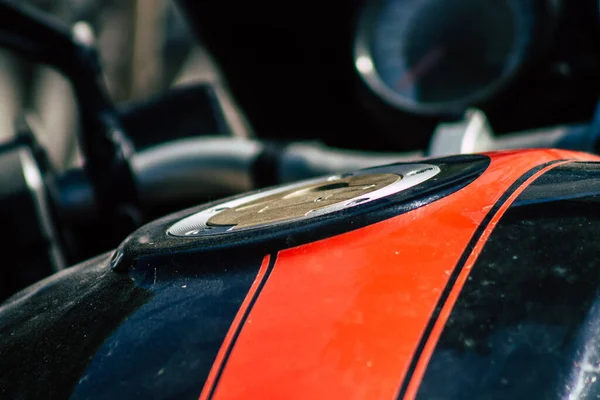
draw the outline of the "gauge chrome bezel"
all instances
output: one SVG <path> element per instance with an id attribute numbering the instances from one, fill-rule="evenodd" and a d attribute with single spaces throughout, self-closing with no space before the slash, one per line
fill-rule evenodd
<path id="1" fill-rule="evenodd" d="M 527 60 L 527 50 L 520 55 L 519 62 L 515 62 L 508 68 L 493 82 L 471 95 L 449 101 L 432 103 L 422 103 L 409 99 L 405 96 L 392 90 L 382 79 L 379 75 L 372 54 L 371 43 L 375 22 L 383 4 L 384 0 L 374 0 L 366 2 L 359 17 L 354 43 L 354 66 L 362 80 L 375 94 L 385 102 L 395 108 L 415 114 L 429 116 L 455 115 L 463 112 L 469 107 L 479 105 L 498 95 L 511 83 L 517 78 Z M 514 1 L 507 0 L 517 18 L 523 18 Z M 530 23 L 528 35 L 530 40 L 534 35 L 534 24 Z M 530 43 L 526 43 L 525 49 L 530 48 Z"/>

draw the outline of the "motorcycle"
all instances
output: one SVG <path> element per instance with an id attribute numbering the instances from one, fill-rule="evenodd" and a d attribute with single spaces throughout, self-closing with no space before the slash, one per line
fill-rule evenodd
<path id="1" fill-rule="evenodd" d="M 228 3 L 179 1 L 195 31 L 215 54 L 257 134 L 254 138 L 197 135 L 198 123 L 216 131 L 223 121 L 210 86 L 193 84 L 126 107 L 115 107 L 105 89 L 97 52 L 90 37 L 17 2 L 0 1 L 0 45 L 60 70 L 72 83 L 79 109 L 84 166 L 64 171 L 54 170 L 35 132 L 40 129 L 34 116 L 26 115 L 18 122 L 16 139 L 0 146 L 2 249 L 15 257 L 3 267 L 0 313 L 0 395 L 4 398 L 479 398 L 593 398 L 600 394 L 600 328 L 598 223 L 600 219 L 600 158 L 597 154 L 600 114 L 596 107 L 600 51 L 586 34 L 597 30 L 598 4 L 524 0 L 456 3 L 395 0 L 312 8 L 272 10 L 288 17 L 272 20 L 260 4 L 240 4 L 235 16 Z M 265 37 L 273 32 L 306 38 L 275 50 Z M 354 22 L 328 37 L 323 30 L 348 21 Z M 290 29 L 311 20 L 311 32 Z M 327 72 L 327 90 L 315 91 Z M 586 15 L 585 23 L 574 24 L 574 16 Z M 363 132 L 351 138 L 339 132 Z"/>

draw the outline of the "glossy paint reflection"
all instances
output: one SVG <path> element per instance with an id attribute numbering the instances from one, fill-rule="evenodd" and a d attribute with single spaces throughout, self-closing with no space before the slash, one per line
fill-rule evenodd
<path id="1" fill-rule="evenodd" d="M 526 398 L 531 399 L 562 398 L 595 398 L 600 392 L 598 377 L 600 357 L 599 349 L 600 319 L 598 304 L 600 285 L 600 232 L 600 164 L 583 164 L 572 163 L 557 167 L 545 174 L 522 193 L 496 227 L 475 264 L 451 314 L 429 363 L 418 393 L 419 398 L 463 399 L 475 393 L 484 398 Z"/>
<path id="2" fill-rule="evenodd" d="M 533 168 L 561 157 L 561 152 L 531 152 L 528 158 L 516 153 L 506 153 L 493 159 L 486 172 L 466 188 L 428 205 L 362 229 L 280 252 L 270 279 L 249 316 L 251 323 L 242 331 L 215 393 L 217 399 L 246 397 L 325 398 L 394 398 L 410 366 L 412 358 L 444 287 L 469 241 L 489 211 L 513 183 Z"/>

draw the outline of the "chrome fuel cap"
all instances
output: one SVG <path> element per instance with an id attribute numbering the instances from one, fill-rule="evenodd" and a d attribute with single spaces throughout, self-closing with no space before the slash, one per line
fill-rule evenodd
<path id="1" fill-rule="evenodd" d="M 168 230 L 169 235 L 181 237 L 196 237 L 231 233 L 273 226 L 317 217 L 350 208 L 357 207 L 413 187 L 437 175 L 441 171 L 438 166 L 427 164 L 407 164 L 395 166 L 392 174 L 389 167 L 374 168 L 346 174 L 329 176 L 258 192 L 213 206 L 185 218 L 172 225 Z"/>

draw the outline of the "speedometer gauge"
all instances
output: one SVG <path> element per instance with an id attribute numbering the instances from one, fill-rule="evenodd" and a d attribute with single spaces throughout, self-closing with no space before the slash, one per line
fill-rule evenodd
<path id="1" fill-rule="evenodd" d="M 355 43 L 355 63 L 361 77 L 372 90 L 387 102 L 399 108 L 423 114 L 441 114 L 458 112 L 489 99 L 514 77 L 526 59 L 533 36 L 534 0 L 382 0 L 370 2 L 364 11 Z"/>

